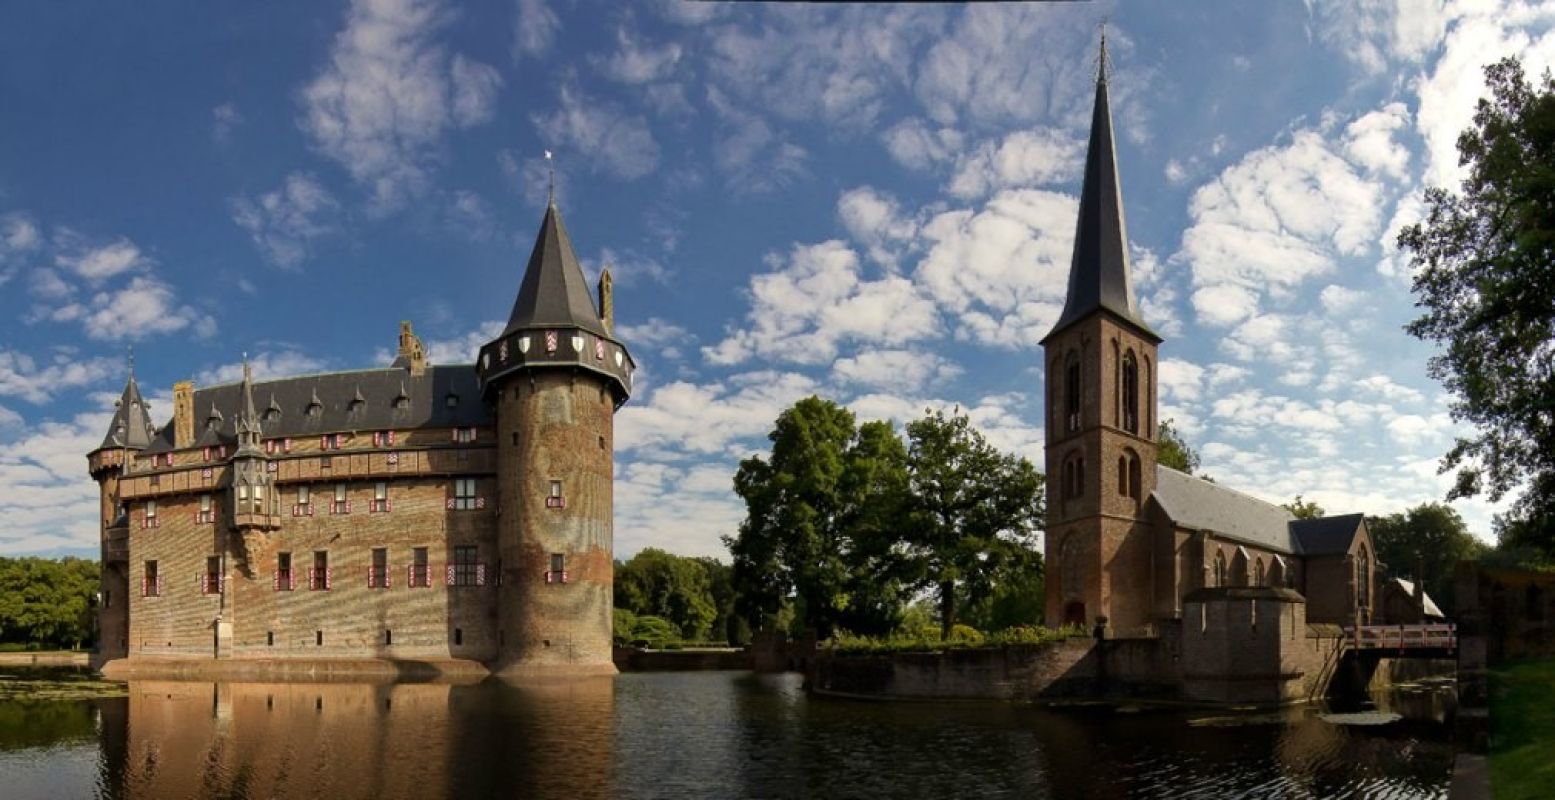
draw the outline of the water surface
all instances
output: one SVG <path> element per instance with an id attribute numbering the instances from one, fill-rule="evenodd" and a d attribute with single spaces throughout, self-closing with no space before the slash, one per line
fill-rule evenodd
<path id="1" fill-rule="evenodd" d="M 807 697 L 795 675 L 704 672 L 632 674 L 573 682 L 445 684 L 131 682 L 124 698 L 0 702 L 0 798 L 481 798 L 485 797 L 766 798 L 844 797 L 1197 798 L 1444 798 L 1453 756 L 1448 738 L 1451 693 L 1419 691 L 1379 697 L 1382 708 L 1304 709 L 1274 713 L 1166 711 L 1091 707 L 1058 710 L 987 703 L 897 703 L 844 701 Z"/>

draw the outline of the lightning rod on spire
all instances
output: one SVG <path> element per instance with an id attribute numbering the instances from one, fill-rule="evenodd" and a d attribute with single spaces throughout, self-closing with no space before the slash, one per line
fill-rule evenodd
<path id="1" fill-rule="evenodd" d="M 544 151 L 544 156 L 547 163 L 549 177 L 548 190 L 548 205 L 554 205 L 555 175 L 553 152 L 548 149 Z"/>

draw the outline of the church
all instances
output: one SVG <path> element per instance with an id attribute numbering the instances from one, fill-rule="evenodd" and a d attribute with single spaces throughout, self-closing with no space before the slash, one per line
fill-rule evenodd
<path id="1" fill-rule="evenodd" d="M 1283 507 L 1157 463 L 1159 349 L 1164 341 L 1143 318 L 1131 284 L 1129 249 L 1109 104 L 1105 45 L 1103 41 L 1067 297 L 1059 319 L 1044 339 L 1047 501 L 1045 614 L 1049 624 L 1100 625 L 1115 636 L 1153 636 L 1183 620 L 1185 599 L 1200 589 L 1224 587 L 1267 587 L 1292 590 L 1305 600 L 1306 622 L 1360 625 L 1381 621 L 1377 591 L 1384 585 L 1363 514 L 1297 519 Z M 1406 592 L 1400 603 L 1434 611 L 1430 598 Z"/>
<path id="2" fill-rule="evenodd" d="M 636 363 L 614 332 L 612 285 L 607 270 L 592 296 L 557 207 L 551 202 L 544 216 L 507 324 L 468 364 L 431 365 L 409 322 L 400 325 L 396 360 L 384 367 L 255 381 L 246 363 L 242 381 L 197 389 L 189 380 L 173 384 L 172 419 L 157 425 L 131 371 L 103 443 L 88 455 L 90 473 L 100 486 L 102 588 L 99 606 L 100 656 L 107 672 L 223 664 L 360 670 L 421 664 L 437 671 L 588 674 L 612 672 L 613 416 L 630 395 Z"/>

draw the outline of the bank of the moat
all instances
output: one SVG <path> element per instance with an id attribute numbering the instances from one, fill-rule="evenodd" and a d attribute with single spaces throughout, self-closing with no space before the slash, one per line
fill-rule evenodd
<path id="1" fill-rule="evenodd" d="M 239 683 L 132 680 L 123 696 L 91 700 L 0 701 L 0 769 L 8 800 L 48 797 L 145 798 L 185 797 L 478 798 L 503 796 L 589 798 L 861 797 L 948 798 L 1198 797 L 1443 798 L 1453 759 L 1447 724 L 1451 695 L 1424 693 L 1379 695 L 1377 705 L 1329 710 L 1309 705 L 1264 713 L 1095 707 L 1057 710 L 1004 702 L 864 703 L 818 697 L 803 691 L 797 674 L 707 671 L 627 674 L 583 681 L 444 683 Z"/>

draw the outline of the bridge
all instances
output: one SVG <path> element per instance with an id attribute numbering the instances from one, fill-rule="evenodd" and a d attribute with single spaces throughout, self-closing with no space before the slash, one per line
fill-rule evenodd
<path id="1" fill-rule="evenodd" d="M 1380 662 L 1384 659 L 1408 658 L 1429 659 L 1457 659 L 1457 627 L 1450 623 L 1385 625 L 1345 626 L 1340 644 L 1323 666 L 1319 679 L 1313 686 L 1312 700 L 1335 693 L 1354 696 L 1363 694 Z"/>

